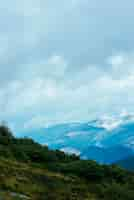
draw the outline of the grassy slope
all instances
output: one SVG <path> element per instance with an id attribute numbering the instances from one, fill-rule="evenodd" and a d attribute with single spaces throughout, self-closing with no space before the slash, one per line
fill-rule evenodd
<path id="1" fill-rule="evenodd" d="M 17 199 L 48 200 L 71 200 L 75 199 L 80 200 L 82 199 L 89 200 L 89 199 L 94 200 L 96 199 L 95 195 L 89 191 L 89 186 L 86 182 L 86 181 L 80 179 L 80 178 L 73 176 L 69 176 L 58 173 L 52 172 L 46 169 L 42 169 L 26 164 L 19 163 L 15 161 L 11 161 L 3 159 L 0 159 L 0 197 L 4 197 L 4 200 L 6 199 L 8 200 Z M 14 193 L 12 195 L 12 192 L 16 192 L 16 197 Z M 25 195 L 24 197 L 22 196 Z"/>
<path id="2" fill-rule="evenodd" d="M 20 200 L 24 199 L 39 200 L 133 200 L 134 194 L 133 183 L 134 183 L 133 179 L 129 186 L 126 182 L 123 184 L 108 180 L 108 179 L 104 181 L 100 182 L 98 181 L 88 180 L 70 173 L 60 173 L 51 171 L 44 167 L 40 168 L 34 164 L 19 163 L 18 161 L 8 160 L 4 158 L 0 158 L 0 199 L 7 200 Z M 75 161 L 77 166 L 78 161 Z"/>

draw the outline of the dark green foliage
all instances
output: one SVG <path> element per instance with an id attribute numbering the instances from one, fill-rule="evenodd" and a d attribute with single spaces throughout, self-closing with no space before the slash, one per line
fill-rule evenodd
<path id="1" fill-rule="evenodd" d="M 10 130 L 7 126 L 3 125 L 0 125 L 0 143 L 4 145 L 7 145 L 11 143 L 13 138 L 12 134 Z"/>
<path id="2" fill-rule="evenodd" d="M 43 146 L 35 142 L 31 139 L 26 138 L 22 138 L 18 139 L 14 138 L 10 130 L 6 126 L 2 125 L 0 127 L 0 155 L 4 157 L 6 157 L 13 158 L 17 160 L 31 162 L 43 164 L 46 163 L 56 163 L 61 162 L 65 163 L 66 162 L 70 162 L 74 160 L 79 160 L 79 157 L 74 155 L 69 155 L 71 156 L 66 155 L 65 153 L 58 150 L 55 151 L 49 150 L 47 146 Z M 6 144 L 6 149 L 5 147 Z"/>
<path id="3" fill-rule="evenodd" d="M 102 180 L 104 176 L 104 172 L 103 167 L 99 165 L 94 161 L 89 161 L 82 160 L 78 161 L 74 161 L 70 163 L 64 164 L 63 163 L 60 167 L 60 171 L 64 173 L 76 174 L 74 175 L 76 175 L 92 181 L 98 181 Z"/>

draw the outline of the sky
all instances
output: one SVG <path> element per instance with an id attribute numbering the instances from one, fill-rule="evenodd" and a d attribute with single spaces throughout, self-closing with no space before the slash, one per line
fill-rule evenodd
<path id="1" fill-rule="evenodd" d="M 115 0 L 111 1 L 103 0 L 28 0 L 23 0 L 19 1 L 15 0 L 4 0 L 0 6 L 0 120 L 8 123 L 16 130 L 23 130 L 32 128 L 45 127 L 52 124 L 67 122 L 86 121 L 104 115 L 116 114 L 123 111 L 130 112 L 134 112 L 134 30 L 134 0 Z"/>

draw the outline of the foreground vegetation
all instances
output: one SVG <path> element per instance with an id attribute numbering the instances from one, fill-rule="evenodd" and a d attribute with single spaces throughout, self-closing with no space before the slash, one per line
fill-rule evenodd
<path id="1" fill-rule="evenodd" d="M 25 138 L 19 139 L 14 138 L 12 134 L 8 128 L 4 126 L 0 126 L 0 199 L 7 200 L 32 199 L 31 200 L 134 200 L 134 173 L 126 171 L 117 166 L 112 166 L 100 165 L 93 161 L 84 161 L 80 160 L 78 156 L 73 155 L 69 156 L 59 151 L 53 151 L 49 150 L 47 146 L 42 146 L 30 139 Z"/>

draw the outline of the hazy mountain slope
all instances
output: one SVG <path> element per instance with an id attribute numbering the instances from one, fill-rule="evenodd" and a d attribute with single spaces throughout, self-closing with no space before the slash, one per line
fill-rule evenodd
<path id="1" fill-rule="evenodd" d="M 125 159 L 121 160 L 115 163 L 126 169 L 130 170 L 134 170 L 134 156 L 130 156 Z"/>
<path id="2" fill-rule="evenodd" d="M 128 115 L 123 116 L 99 119 L 83 123 L 70 123 L 60 124 L 46 128 L 44 128 L 22 132 L 21 134 L 18 134 L 18 137 L 23 136 L 31 137 L 38 142 L 42 144 L 46 144 L 52 149 L 57 149 L 62 150 L 69 153 L 75 153 L 80 155 L 89 159 L 94 159 L 106 163 L 116 162 L 117 161 L 132 155 L 132 153 L 134 146 L 134 116 Z M 97 153 L 94 151 L 101 151 Z M 125 149 L 127 149 L 127 152 L 125 152 Z M 124 148 L 124 152 L 123 153 L 123 148 Z M 95 155 L 96 153 L 97 157 Z"/>
<path id="3" fill-rule="evenodd" d="M 130 156 L 134 155 L 134 153 L 130 148 L 123 146 L 115 146 L 107 148 L 97 147 L 95 146 L 91 146 L 85 150 L 81 156 L 82 158 L 95 160 L 102 163 L 106 163 L 108 164 L 113 163 L 119 160 L 127 158 L 129 156 Z"/>

